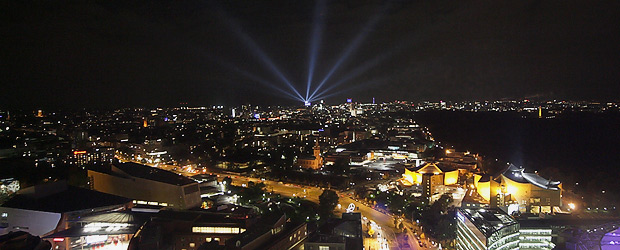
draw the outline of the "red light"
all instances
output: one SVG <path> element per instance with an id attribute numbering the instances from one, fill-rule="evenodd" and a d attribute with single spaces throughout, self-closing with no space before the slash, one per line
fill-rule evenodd
<path id="1" fill-rule="evenodd" d="M 76 155 L 80 154 L 84 154 L 87 152 L 85 151 L 74 151 L 73 154 Z"/>
<path id="2" fill-rule="evenodd" d="M 53 241 L 56 242 L 63 242 L 64 240 L 64 238 L 53 238 Z"/>

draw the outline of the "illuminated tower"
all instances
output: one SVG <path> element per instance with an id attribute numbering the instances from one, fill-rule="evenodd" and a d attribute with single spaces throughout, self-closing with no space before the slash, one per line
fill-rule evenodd
<path id="1" fill-rule="evenodd" d="M 317 140 L 315 145 L 313 148 L 313 154 L 312 156 L 304 157 L 299 157 L 296 161 L 295 165 L 299 166 L 302 168 L 318 169 L 322 167 L 323 165 L 323 159 L 321 155 L 321 150 Z"/>
<path id="2" fill-rule="evenodd" d="M 315 146 L 313 148 L 313 154 L 315 158 L 315 160 L 314 165 L 315 163 L 314 169 L 317 169 L 323 166 L 323 159 L 321 155 L 321 151 L 320 147 L 318 143 L 318 139 L 317 138 Z"/>

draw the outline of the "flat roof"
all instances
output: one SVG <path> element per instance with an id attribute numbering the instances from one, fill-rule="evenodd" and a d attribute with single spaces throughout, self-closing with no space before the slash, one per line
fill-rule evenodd
<path id="1" fill-rule="evenodd" d="M 50 235 L 45 236 L 42 238 L 57 238 L 74 237 L 78 237 L 94 235 L 116 235 L 131 234 L 135 234 L 139 229 L 141 225 L 130 225 L 121 229 L 113 230 L 109 230 L 101 229 L 94 231 L 85 232 L 83 227 L 76 225 L 68 229 L 57 232 Z"/>
<path id="2" fill-rule="evenodd" d="M 440 162 L 429 162 L 412 168 L 408 168 L 408 169 L 413 172 L 417 172 L 423 174 L 432 173 L 436 173 L 449 172 L 457 170 L 456 168 L 452 167 Z"/>
<path id="3" fill-rule="evenodd" d="M 65 183 L 49 183 L 33 187 L 34 193 L 19 193 L 4 203 L 2 207 L 60 213 L 83 210 L 87 209 L 125 204 L 131 202 L 132 199 L 68 185 Z M 45 192 L 44 195 L 39 193 Z"/>
<path id="4" fill-rule="evenodd" d="M 249 218 L 238 218 L 232 217 L 228 214 L 224 213 L 216 213 L 204 211 L 178 210 L 161 210 L 151 218 L 153 219 L 160 220 L 180 221 L 191 222 L 193 226 L 238 226 L 244 228 L 246 227 L 246 220 Z"/>
<path id="5" fill-rule="evenodd" d="M 468 220 L 472 222 L 480 232 L 484 234 L 488 238 L 494 233 L 505 227 L 517 224 L 519 223 L 513 218 L 500 209 L 494 208 L 486 208 L 474 209 L 460 208 L 459 210 L 462 214 L 466 216 Z"/>
<path id="6" fill-rule="evenodd" d="M 81 216 L 77 218 L 72 219 L 69 221 L 76 222 L 92 222 L 115 223 L 140 224 L 141 224 L 146 220 L 149 215 L 148 214 L 129 211 L 117 211 L 113 212 L 106 212 L 85 216 Z"/>
<path id="7" fill-rule="evenodd" d="M 134 177 L 156 181 L 170 184 L 180 186 L 189 185 L 187 184 L 197 183 L 197 182 L 187 177 L 168 171 L 157 168 L 135 163 L 127 162 L 129 163 L 122 163 L 114 164 L 113 166 L 124 172 L 129 175 Z"/>

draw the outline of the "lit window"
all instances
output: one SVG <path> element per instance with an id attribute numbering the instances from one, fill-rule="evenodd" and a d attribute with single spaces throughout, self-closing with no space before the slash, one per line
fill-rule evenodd
<path id="1" fill-rule="evenodd" d="M 329 246 L 319 246 L 319 250 L 329 250 L 330 249 Z"/>
<path id="2" fill-rule="evenodd" d="M 189 243 L 189 247 L 193 247 L 191 248 L 195 247 L 195 243 L 191 242 L 193 243 Z"/>
<path id="3" fill-rule="evenodd" d="M 237 234 L 241 233 L 245 231 L 245 229 L 233 227 L 193 227 L 191 232 L 198 233 L 204 233 L 225 234 Z"/>
<path id="4" fill-rule="evenodd" d="M 209 238 L 205 238 L 206 243 L 207 242 L 211 242 L 212 240 L 212 238 L 208 237 Z"/>
<path id="5" fill-rule="evenodd" d="M 2 219 L 3 218 L 7 218 L 8 217 L 8 213 L 4 212 L 1 214 Z"/>

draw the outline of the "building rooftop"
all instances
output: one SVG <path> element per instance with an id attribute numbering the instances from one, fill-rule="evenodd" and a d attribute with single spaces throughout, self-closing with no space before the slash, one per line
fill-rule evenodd
<path id="1" fill-rule="evenodd" d="M 457 214 L 457 218 L 460 219 L 461 214 L 467 217 L 476 227 L 479 231 L 483 233 L 486 237 L 490 237 L 494 233 L 505 227 L 513 225 L 518 224 L 518 222 L 510 216 L 500 209 L 495 208 L 487 209 L 463 209 L 461 208 Z"/>
<path id="2" fill-rule="evenodd" d="M 441 163 L 427 163 L 410 169 L 411 171 L 416 172 L 422 174 L 436 174 L 446 172 L 454 171 L 456 169 L 454 168 Z"/>
<path id="3" fill-rule="evenodd" d="M 272 214 L 261 217 L 254 225 L 244 232 L 230 239 L 230 241 L 226 241 L 227 245 L 231 244 L 235 244 L 238 242 L 243 246 L 244 246 L 254 241 L 261 236 L 267 233 L 271 232 L 271 230 L 281 224 L 285 223 L 286 217 L 283 212 L 279 214 L 275 213 L 277 214 Z"/>
<path id="4" fill-rule="evenodd" d="M 340 219 L 331 218 L 316 232 L 309 237 L 308 243 L 346 243 L 346 249 L 363 249 L 363 236 L 361 220 L 361 213 L 343 213 L 342 218 Z"/>
<path id="5" fill-rule="evenodd" d="M 50 212 L 61 213 L 88 209 L 102 207 L 127 204 L 132 201 L 131 199 L 114 195 L 68 185 L 63 181 L 48 183 L 20 190 L 17 194 L 2 205 L 4 207 Z"/>
<path id="6" fill-rule="evenodd" d="M 152 217 L 154 219 L 168 221 L 180 221 L 191 222 L 195 226 L 202 226 L 206 225 L 213 226 L 223 226 L 236 225 L 245 228 L 247 217 L 233 217 L 228 214 L 224 213 L 216 213 L 204 211 L 178 210 L 162 210 Z"/>
<path id="7" fill-rule="evenodd" d="M 140 164 L 134 163 L 117 163 L 112 166 L 116 168 L 129 175 L 134 177 L 156 181 L 170 184 L 180 186 L 196 183 L 196 181 L 184 176 L 168 171 Z"/>
<path id="8" fill-rule="evenodd" d="M 554 181 L 548 180 L 542 177 L 535 173 L 527 173 L 524 168 L 519 168 L 512 164 L 510 164 L 506 170 L 501 174 L 511 180 L 516 182 L 523 183 L 530 183 L 540 188 L 547 189 L 555 190 L 559 190 L 559 186 L 560 182 L 558 181 Z"/>
<path id="9" fill-rule="evenodd" d="M 119 211 L 117 212 L 107 212 L 91 215 L 85 216 L 81 216 L 71 220 L 73 222 L 93 222 L 114 223 L 142 224 L 146 219 L 147 215 L 143 213 L 139 213 L 130 211 Z"/>

